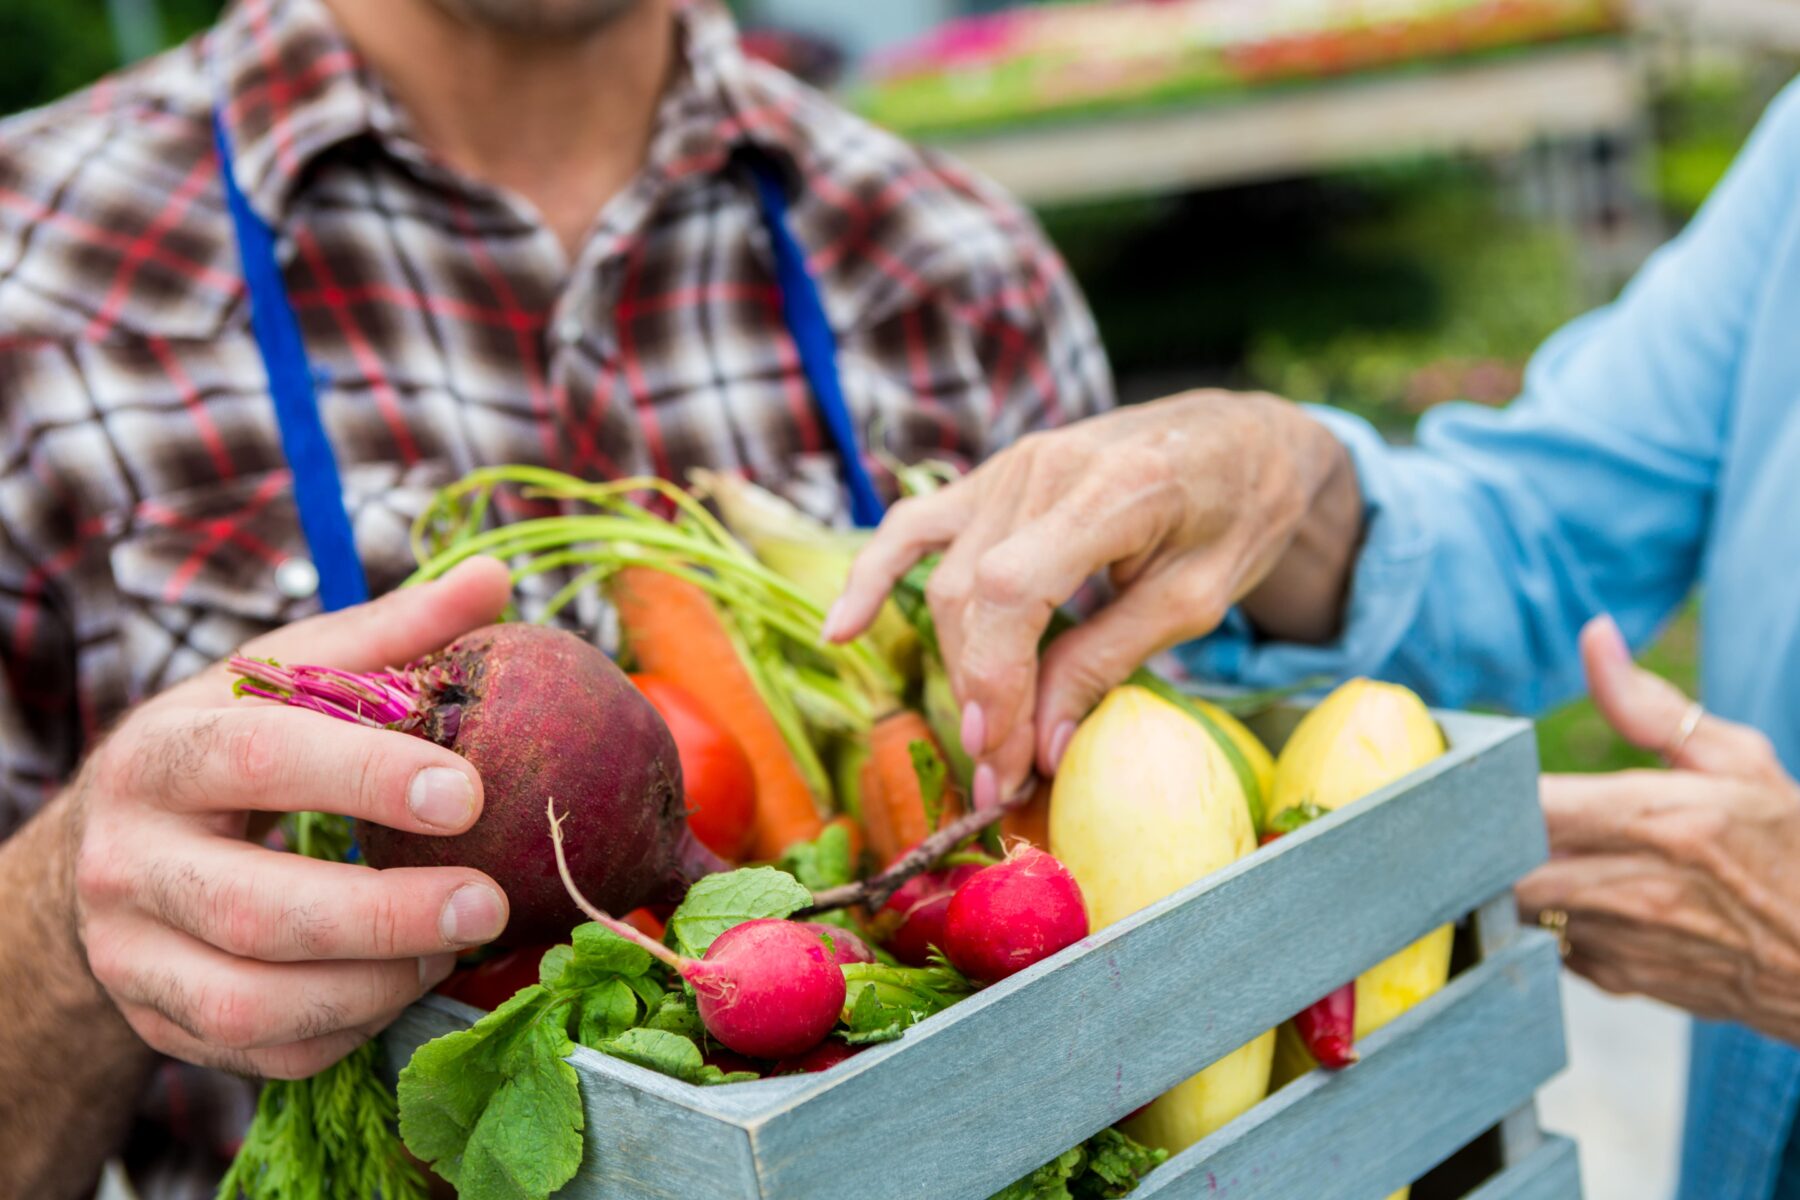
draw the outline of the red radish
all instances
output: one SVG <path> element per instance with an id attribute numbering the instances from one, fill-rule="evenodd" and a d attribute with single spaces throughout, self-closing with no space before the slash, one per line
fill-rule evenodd
<path id="1" fill-rule="evenodd" d="M 538 815 L 547 797 L 554 797 L 569 815 L 565 834 L 571 871 L 584 890 L 610 909 L 627 911 L 653 901 L 678 900 L 688 883 L 724 865 L 692 837 L 687 822 L 676 746 L 655 710 L 603 652 L 571 634 L 528 624 L 504 624 L 471 632 L 437 653 L 399 670 L 360 674 L 319 667 L 282 667 L 239 657 L 230 661 L 241 692 L 367 725 L 414 733 L 465 756 L 482 776 L 485 799 L 481 818 L 463 835 L 436 838 L 363 823 L 358 833 L 367 862 L 379 868 L 458 865 L 484 870 L 504 889 L 510 904 L 510 920 L 500 941 L 515 945 L 561 940 L 583 917 L 558 881 L 555 857 Z"/>
<path id="2" fill-rule="evenodd" d="M 1353 982 L 1343 986 L 1324 999 L 1308 1007 L 1294 1018 L 1295 1029 L 1308 1050 L 1321 1066 L 1331 1070 L 1343 1069 L 1359 1060 L 1354 1046 L 1355 1010 L 1355 986 Z"/>
<path id="3" fill-rule="evenodd" d="M 982 869 L 958 888 L 945 914 L 945 953 L 952 965 L 968 977 L 982 983 L 994 983 L 1028 967 L 1087 936 L 1089 925 L 1082 894 L 1074 877 L 1056 858 L 1032 846 L 1019 846 L 1004 862 Z"/>
<path id="4" fill-rule="evenodd" d="M 975 865 L 961 865 L 915 876 L 895 891 L 885 904 L 878 919 L 878 926 L 893 925 L 892 931 L 882 941 L 885 948 L 904 964 L 917 967 L 928 967 L 933 948 L 942 949 L 945 943 L 944 919 L 952 898 L 960 886 L 983 869 Z"/>
<path id="5" fill-rule="evenodd" d="M 843 974 L 820 934 L 796 922 L 769 919 L 744 922 L 721 932 L 698 963 L 690 961 L 680 972 L 696 991 L 699 1014 L 710 1034 L 729 1048 L 753 1057 L 784 1058 L 813 1049 L 827 1037 L 839 1018 L 847 991 Z"/>
<path id="6" fill-rule="evenodd" d="M 869 964 L 877 961 L 875 955 L 860 935 L 846 928 L 824 922 L 801 922 L 802 926 L 817 933 L 826 940 L 828 953 L 837 965 L 856 963 Z"/>
<path id="7" fill-rule="evenodd" d="M 699 960 L 687 958 L 593 905 L 577 888 L 563 852 L 562 820 L 551 801 L 548 807 L 552 846 L 563 883 L 574 903 L 589 917 L 664 962 L 695 989 L 699 1015 L 709 1034 L 729 1049 L 750 1057 L 776 1059 L 804 1053 L 824 1040 L 838 1020 L 847 992 L 845 979 L 820 933 L 794 921 L 771 919 L 750 920 L 722 931 Z"/>
<path id="8" fill-rule="evenodd" d="M 823 1072 L 861 1052 L 862 1047 L 852 1047 L 835 1040 L 827 1040 L 805 1054 L 785 1059 L 775 1064 L 767 1071 L 770 1077 L 785 1075 Z"/>

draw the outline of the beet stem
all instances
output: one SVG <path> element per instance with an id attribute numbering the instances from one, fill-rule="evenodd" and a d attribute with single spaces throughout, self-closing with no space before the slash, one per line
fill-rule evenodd
<path id="1" fill-rule="evenodd" d="M 895 891 L 911 878 L 929 869 L 965 839 L 977 835 L 1029 801 L 1037 785 L 1036 776 L 1028 776 L 1021 788 L 1001 804 L 984 812 L 972 812 L 947 825 L 920 843 L 886 870 L 866 880 L 814 893 L 812 905 L 795 915 L 796 919 L 824 910 L 862 905 L 877 911 Z"/>
<path id="2" fill-rule="evenodd" d="M 566 859 L 561 829 L 563 818 L 556 813 L 553 798 L 547 801 L 546 811 L 558 870 L 566 891 L 580 910 L 591 919 L 616 934 L 635 944 L 679 973 L 691 962 L 632 926 L 605 913 L 588 900 L 574 881 Z"/>
<path id="3" fill-rule="evenodd" d="M 236 688 L 239 694 L 270 700 L 361 725 L 379 728 L 408 728 L 423 718 L 423 698 L 415 681 L 406 674 L 390 671 L 359 673 L 318 666 L 283 667 L 277 663 L 237 656 L 228 661 L 228 669 L 239 678 Z"/>

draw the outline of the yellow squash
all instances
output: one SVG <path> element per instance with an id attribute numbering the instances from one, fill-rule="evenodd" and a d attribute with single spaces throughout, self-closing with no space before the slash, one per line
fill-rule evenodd
<path id="1" fill-rule="evenodd" d="M 1442 755 L 1447 750 L 1442 733 L 1421 699 L 1403 687 L 1360 679 L 1345 683 L 1303 719 L 1278 757 L 1268 811 L 1271 819 L 1284 810 L 1310 806 L 1329 812 L 1366 796 Z M 1448 977 L 1453 928 L 1445 925 L 1357 978 L 1355 1036 L 1359 1041 L 1442 988 Z M 1316 1066 L 1290 1023 L 1280 1030 L 1273 1084 L 1278 1087 Z M 1389 1200 L 1404 1200 L 1404 1189 Z"/>
<path id="2" fill-rule="evenodd" d="M 1267 807 L 1273 792 L 1275 769 L 1275 758 L 1268 749 L 1246 725 L 1218 705 L 1198 697 L 1190 697 L 1190 701 L 1217 725 L 1230 739 L 1243 755 L 1259 785 L 1261 801 Z"/>
<path id="3" fill-rule="evenodd" d="M 1050 850 L 1070 869 L 1080 885 L 1095 929 L 1114 923 L 1252 852 L 1258 843 L 1241 786 L 1227 756 L 1201 724 L 1175 706 L 1136 686 L 1113 690 L 1078 729 L 1056 774 L 1050 814 Z M 1267 1096 L 1275 1034 L 1271 1030 L 1157 1099 L 1126 1128 L 1145 1143 L 1176 1153 L 1226 1124 Z"/>

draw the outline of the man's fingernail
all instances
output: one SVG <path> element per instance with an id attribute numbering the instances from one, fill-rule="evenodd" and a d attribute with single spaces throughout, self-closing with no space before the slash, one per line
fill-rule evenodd
<path id="1" fill-rule="evenodd" d="M 1049 765 L 1051 773 L 1055 773 L 1059 768 L 1076 730 L 1076 724 L 1071 721 L 1065 721 L 1056 727 L 1053 734 L 1050 748 Z"/>
<path id="2" fill-rule="evenodd" d="M 422 824 L 440 829 L 459 831 L 467 827 L 474 819 L 475 795 L 472 783 L 464 772 L 449 768 L 436 767 L 424 769 L 415 774 L 409 786 L 407 801 L 409 810 Z"/>
<path id="3" fill-rule="evenodd" d="M 841 597 L 828 609 L 821 627 L 821 640 L 830 643 L 842 640 L 842 627 L 845 621 L 845 600 Z"/>
<path id="4" fill-rule="evenodd" d="M 455 970 L 457 957 L 454 952 L 420 957 L 418 961 L 421 992 L 430 991 L 445 980 Z"/>
<path id="5" fill-rule="evenodd" d="M 979 703 L 970 702 L 963 710 L 960 729 L 960 737 L 965 755 L 978 756 L 984 752 L 986 737 L 985 715 Z"/>
<path id="6" fill-rule="evenodd" d="M 977 811 L 988 811 L 999 803 L 997 779 L 992 767 L 983 765 L 976 769 L 973 781 L 973 801 Z"/>
<path id="7" fill-rule="evenodd" d="M 504 925 L 505 909 L 501 897 L 492 888 L 471 883 L 457 890 L 445 906 L 440 919 L 440 931 L 446 944 L 466 946 L 486 943 L 499 935 Z"/>

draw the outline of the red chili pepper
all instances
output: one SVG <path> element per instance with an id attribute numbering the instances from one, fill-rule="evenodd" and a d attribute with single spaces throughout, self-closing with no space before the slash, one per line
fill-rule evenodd
<path id="1" fill-rule="evenodd" d="M 1293 1023 L 1308 1052 L 1326 1069 L 1338 1070 L 1359 1061 L 1354 1045 L 1355 1013 L 1355 983 L 1351 982 L 1342 986 L 1326 998 L 1311 1005 L 1296 1016 Z M 1262 835 L 1260 844 L 1265 846 L 1281 837 L 1283 831 L 1271 831 Z"/>
<path id="2" fill-rule="evenodd" d="M 1294 1018 L 1294 1025 L 1308 1051 L 1325 1069 L 1338 1070 L 1359 1061 L 1354 1045 L 1355 1011 L 1355 986 L 1353 982 L 1343 986 L 1324 999 L 1311 1005 Z"/>

